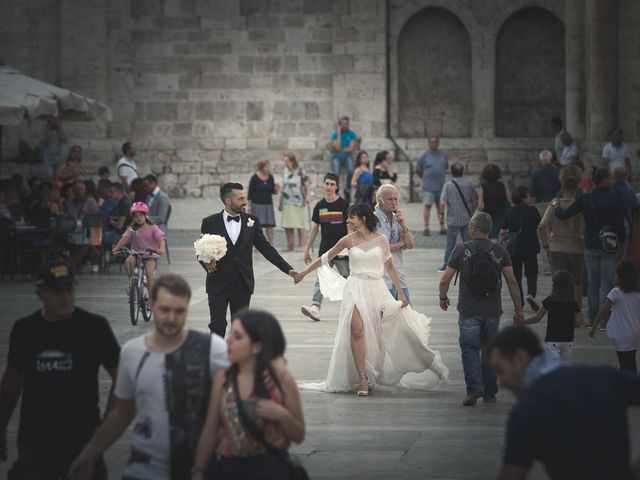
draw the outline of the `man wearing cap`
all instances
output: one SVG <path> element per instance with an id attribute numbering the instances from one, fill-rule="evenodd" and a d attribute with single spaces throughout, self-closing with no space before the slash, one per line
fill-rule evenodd
<path id="1" fill-rule="evenodd" d="M 106 319 L 75 307 L 75 284 L 73 272 L 68 265 L 60 261 L 50 261 L 39 270 L 36 277 L 36 292 L 44 307 L 26 317 L 17 320 L 11 330 L 7 363 L 0 387 L 0 461 L 7 460 L 7 426 L 18 400 L 22 396 L 17 444 L 17 460 L 11 469 L 9 478 L 52 479 L 65 479 L 71 463 L 94 432 L 100 422 L 98 372 L 100 365 L 106 369 L 113 380 L 116 375 L 120 348 Z M 107 472 L 103 460 L 98 458 L 92 479 L 107 479 Z"/>

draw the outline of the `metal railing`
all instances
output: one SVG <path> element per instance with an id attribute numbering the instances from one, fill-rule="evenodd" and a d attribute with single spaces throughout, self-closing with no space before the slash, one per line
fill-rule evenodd
<path id="1" fill-rule="evenodd" d="M 389 135 L 389 138 L 393 144 L 395 149 L 395 160 L 406 161 L 409 165 L 409 202 L 414 202 L 418 201 L 414 186 L 414 168 L 413 163 L 407 154 L 397 142 L 393 136 Z"/>

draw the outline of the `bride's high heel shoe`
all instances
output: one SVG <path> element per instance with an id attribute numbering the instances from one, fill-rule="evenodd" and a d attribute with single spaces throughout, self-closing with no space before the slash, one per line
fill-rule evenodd
<path id="1" fill-rule="evenodd" d="M 367 376 L 365 375 L 360 375 L 360 381 L 357 392 L 356 393 L 357 396 L 368 396 L 369 394 L 369 381 Z"/>

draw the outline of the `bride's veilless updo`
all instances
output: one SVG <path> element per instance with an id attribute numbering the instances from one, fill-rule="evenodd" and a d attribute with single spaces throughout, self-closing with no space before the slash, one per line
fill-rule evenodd
<path id="1" fill-rule="evenodd" d="M 355 204 L 351 205 L 347 211 L 347 216 L 352 217 L 365 218 L 364 222 L 369 231 L 376 232 L 379 221 L 372 208 L 367 205 L 363 204 Z"/>

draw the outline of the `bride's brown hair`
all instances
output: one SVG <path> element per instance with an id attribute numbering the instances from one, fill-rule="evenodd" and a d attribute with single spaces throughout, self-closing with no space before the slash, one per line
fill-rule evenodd
<path id="1" fill-rule="evenodd" d="M 347 211 L 347 216 L 352 217 L 364 218 L 364 222 L 369 231 L 376 232 L 379 221 L 372 208 L 367 205 L 363 204 L 353 204 Z"/>

